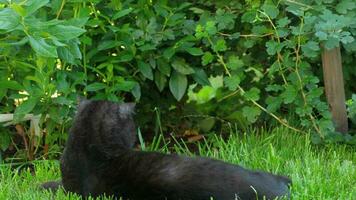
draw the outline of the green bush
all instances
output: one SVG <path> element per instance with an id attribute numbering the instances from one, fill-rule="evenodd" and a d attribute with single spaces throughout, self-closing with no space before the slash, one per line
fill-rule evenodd
<path id="1" fill-rule="evenodd" d="M 355 87 L 350 81 L 356 77 L 356 71 L 352 69 L 355 59 L 356 41 L 355 4 L 352 0 L 274 1 L 251 0 L 235 2 L 225 0 L 213 1 L 189 1 L 111 0 L 18 0 L 12 1 L 0 0 L 0 87 L 1 113 L 14 113 L 14 120 L 18 122 L 28 113 L 42 114 L 40 125 L 44 131 L 44 145 L 33 142 L 45 150 L 45 146 L 61 145 L 69 124 L 78 95 L 96 99 L 106 99 L 114 101 L 140 101 L 137 120 L 142 127 L 152 127 L 152 119 L 146 115 L 155 111 L 164 117 L 163 125 L 176 127 L 183 123 L 195 122 L 200 129 L 210 131 L 209 125 L 216 121 L 235 122 L 241 127 L 275 119 L 284 125 L 301 132 L 313 131 L 315 142 L 352 141 L 351 136 L 336 137 L 330 114 L 323 95 L 320 54 L 320 43 L 327 48 L 342 46 L 347 96 L 355 92 Z M 1 133 L 0 138 L 11 138 L 7 129 Z M 11 140 L 7 139 L 1 146 L 3 151 L 7 149 Z M 292 116 L 292 121 L 286 122 Z"/>

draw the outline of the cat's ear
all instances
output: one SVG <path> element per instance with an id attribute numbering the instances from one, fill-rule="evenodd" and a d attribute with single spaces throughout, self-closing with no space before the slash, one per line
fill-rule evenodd
<path id="1" fill-rule="evenodd" d="M 88 101 L 85 97 L 81 96 L 78 95 L 77 98 L 77 105 L 81 105 L 80 104 L 88 102 L 89 100 Z"/>
<path id="2" fill-rule="evenodd" d="M 77 96 L 77 110 L 79 111 L 84 109 L 90 102 L 91 101 L 82 96 Z"/>
<path id="3" fill-rule="evenodd" d="M 122 117 L 126 117 L 130 115 L 134 114 L 135 105 L 137 104 L 133 103 L 122 103 L 123 104 L 120 104 L 119 108 L 121 118 Z"/>

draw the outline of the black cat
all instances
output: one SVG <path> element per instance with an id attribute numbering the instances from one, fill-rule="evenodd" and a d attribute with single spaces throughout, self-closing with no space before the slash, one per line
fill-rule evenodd
<path id="1" fill-rule="evenodd" d="M 217 200 L 254 199 L 261 199 L 265 198 L 270 199 L 284 196 L 289 199 L 289 186 L 292 182 L 289 178 L 268 173 L 248 170 L 239 166 L 212 159 L 200 157 L 190 157 L 150 152 L 143 152 L 132 150 L 135 139 L 135 128 L 132 116 L 133 104 L 117 104 L 106 101 L 91 101 L 85 100 L 79 106 L 61 162 L 62 183 L 65 190 L 78 193 L 85 197 L 105 194 L 132 200 L 208 200 L 212 197 Z"/>

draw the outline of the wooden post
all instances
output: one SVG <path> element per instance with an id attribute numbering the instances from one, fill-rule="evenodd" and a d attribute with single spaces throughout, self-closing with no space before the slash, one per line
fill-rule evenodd
<path id="1" fill-rule="evenodd" d="M 322 60 L 324 80 L 325 90 L 327 99 L 334 123 L 336 127 L 336 131 L 343 133 L 346 133 L 348 130 L 348 124 L 346 108 L 345 101 L 345 97 L 343 76 L 342 67 L 342 62 L 340 50 L 340 46 L 329 50 L 323 47 L 322 56 Z"/>

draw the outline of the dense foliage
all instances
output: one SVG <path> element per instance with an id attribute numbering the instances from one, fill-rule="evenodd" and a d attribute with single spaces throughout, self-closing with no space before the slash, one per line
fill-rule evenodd
<path id="1" fill-rule="evenodd" d="M 214 124 L 232 122 L 243 128 L 251 124 L 270 122 L 272 119 L 298 132 L 313 131 L 315 142 L 342 141 L 352 143 L 356 141 L 350 134 L 342 135 L 335 133 L 323 92 L 320 52 L 322 47 L 329 49 L 341 45 L 350 118 L 355 125 L 355 98 L 350 98 L 356 89 L 351 80 L 356 79 L 355 61 L 356 42 L 354 38 L 356 34 L 356 3 L 351 0 L 290 0 L 274 1 L 248 0 L 237 2 L 224 0 L 208 1 L 128 0 L 0 0 L 0 98 L 1 102 L 0 113 L 14 113 L 14 122 L 19 122 L 27 113 L 42 114 L 39 124 L 43 131 L 23 130 L 28 133 L 24 140 L 30 143 L 25 151 L 17 150 L 25 155 L 32 148 L 33 154 L 39 149 L 45 154 L 52 150 L 57 151 L 65 136 L 78 94 L 89 98 L 139 102 L 137 118 L 143 128 L 154 127 L 153 112 L 166 128 L 196 129 L 200 131 L 211 131 Z M 15 130 L 3 127 L 0 134 L 2 152 L 17 143 L 12 135 Z"/>

